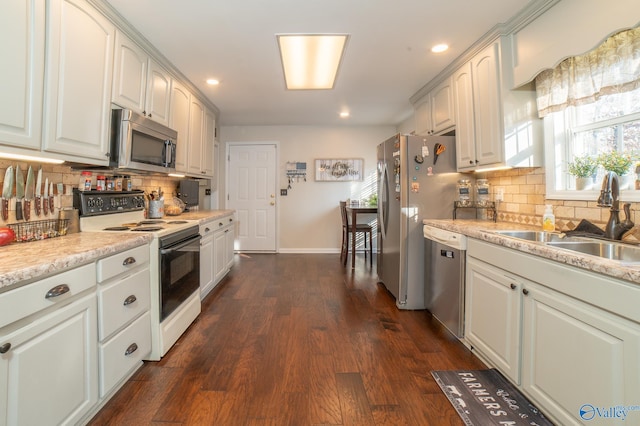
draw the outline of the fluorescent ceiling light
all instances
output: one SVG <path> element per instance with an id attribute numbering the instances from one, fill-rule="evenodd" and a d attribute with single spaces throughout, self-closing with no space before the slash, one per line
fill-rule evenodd
<path id="1" fill-rule="evenodd" d="M 312 89 L 330 89 L 334 87 L 336 75 L 342 59 L 349 36 L 345 34 L 325 35 L 320 34 L 312 35 L 289 35 L 281 34 L 277 36 L 287 89 L 291 90 Z"/>

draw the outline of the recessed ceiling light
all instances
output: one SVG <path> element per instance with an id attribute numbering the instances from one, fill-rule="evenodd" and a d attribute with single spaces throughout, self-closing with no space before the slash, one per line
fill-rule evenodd
<path id="1" fill-rule="evenodd" d="M 286 87 L 290 90 L 315 89 L 330 89 L 334 87 L 336 75 L 343 56 L 347 41 L 349 37 L 347 34 L 311 34 L 307 35 L 303 34 L 291 35 L 280 34 L 276 35 L 279 47 L 284 72 Z"/>
<path id="2" fill-rule="evenodd" d="M 431 51 L 434 53 L 440 53 L 445 51 L 448 50 L 449 46 L 446 44 L 437 44 L 431 48 Z"/>
<path id="3" fill-rule="evenodd" d="M 212 85 L 219 85 L 219 80 L 215 79 L 207 79 L 206 82 L 207 84 Z"/>
<path id="4" fill-rule="evenodd" d="M 339 115 L 342 118 L 348 118 L 350 115 L 351 114 L 347 111 L 342 111 L 344 112 L 340 112 Z"/>

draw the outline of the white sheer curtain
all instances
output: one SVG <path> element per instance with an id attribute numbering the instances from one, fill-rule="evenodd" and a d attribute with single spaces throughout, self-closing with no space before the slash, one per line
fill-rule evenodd
<path id="1" fill-rule="evenodd" d="M 563 61 L 553 69 L 543 71 L 536 78 L 536 85 L 538 113 L 541 118 L 552 112 L 560 111 L 570 106 L 576 106 L 594 102 L 601 96 L 634 90 L 640 87 L 640 28 L 623 31 L 610 37 L 601 45 L 587 54 L 568 58 Z"/>

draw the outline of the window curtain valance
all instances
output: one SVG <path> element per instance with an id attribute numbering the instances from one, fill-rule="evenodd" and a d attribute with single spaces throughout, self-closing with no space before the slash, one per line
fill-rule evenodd
<path id="1" fill-rule="evenodd" d="M 601 45 L 590 52 L 583 55 L 567 58 L 554 68 L 541 72 L 536 78 L 537 105 L 540 118 L 552 112 L 560 111 L 570 106 L 582 105 L 596 101 L 600 96 L 631 91 L 640 87 L 640 27 L 618 33 L 610 37 Z"/>

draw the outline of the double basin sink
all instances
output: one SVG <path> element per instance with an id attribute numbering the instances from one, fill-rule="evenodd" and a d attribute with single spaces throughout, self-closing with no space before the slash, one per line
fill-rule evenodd
<path id="1" fill-rule="evenodd" d="M 548 246 L 612 260 L 628 263 L 640 263 L 640 246 L 636 246 L 624 243 L 588 237 L 569 237 L 562 234 L 540 231 L 506 230 L 504 231 L 493 231 L 497 234 L 508 237 L 534 242 L 542 243 Z"/>

